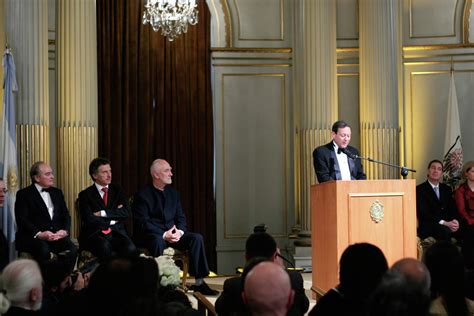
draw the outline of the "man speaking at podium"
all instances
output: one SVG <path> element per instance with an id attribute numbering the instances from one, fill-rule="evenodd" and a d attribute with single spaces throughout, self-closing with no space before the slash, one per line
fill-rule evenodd
<path id="1" fill-rule="evenodd" d="M 365 180 L 366 176 L 361 163 L 361 159 L 358 158 L 359 152 L 355 147 L 349 146 L 349 144 L 351 137 L 351 127 L 345 121 L 339 120 L 334 123 L 332 127 L 332 141 L 325 145 L 317 147 L 313 152 L 313 162 L 319 184 L 320 183 L 332 180 Z"/>

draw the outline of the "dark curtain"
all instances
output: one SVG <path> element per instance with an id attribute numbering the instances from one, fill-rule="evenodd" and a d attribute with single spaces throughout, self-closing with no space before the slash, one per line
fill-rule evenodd
<path id="1" fill-rule="evenodd" d="M 114 182 L 123 186 L 130 196 L 151 180 L 149 166 L 156 157 L 166 159 L 172 166 L 174 187 L 180 192 L 182 204 L 187 216 L 188 229 L 203 234 L 211 268 L 215 269 L 216 222 L 213 183 L 213 122 L 210 74 L 210 13 L 204 0 L 199 1 L 199 23 L 189 27 L 187 33 L 170 42 L 158 32 L 153 32 L 149 24 L 142 25 L 144 0 L 98 0 L 97 7 L 99 122 L 98 126 L 99 154 L 111 160 Z"/>

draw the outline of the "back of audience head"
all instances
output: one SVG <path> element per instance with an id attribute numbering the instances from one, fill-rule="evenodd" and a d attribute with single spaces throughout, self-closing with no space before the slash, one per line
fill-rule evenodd
<path id="1" fill-rule="evenodd" d="M 339 270 L 339 288 L 348 300 L 366 300 L 369 295 L 373 291 L 388 268 L 388 263 L 382 251 L 374 245 L 367 243 L 356 243 L 347 247 L 341 256 Z"/>
<path id="2" fill-rule="evenodd" d="M 2 291 L 0 294 L 0 313 L 3 314 L 12 306 L 20 307 L 24 309 L 33 310 L 38 310 L 41 308 L 43 287 L 42 286 L 42 277 L 40 269 L 36 261 L 29 259 L 18 259 L 8 264 L 3 271 L 1 277 L 1 285 Z"/>
<path id="3" fill-rule="evenodd" d="M 428 294 L 419 283 L 414 281 L 410 276 L 405 275 L 394 269 L 390 269 L 385 273 L 376 289 L 374 291 L 369 302 L 367 316 L 424 316 L 428 315 L 430 303 L 430 298 Z"/>
<path id="4" fill-rule="evenodd" d="M 431 275 L 432 284 L 431 287 L 432 299 L 441 296 L 445 303 L 448 315 L 466 315 L 468 311 L 465 300 L 465 290 L 464 286 L 465 278 L 465 269 L 463 256 L 455 245 L 448 241 L 438 241 L 426 250 L 423 259 Z"/>
<path id="5" fill-rule="evenodd" d="M 265 261 L 257 264 L 249 271 L 245 279 L 243 297 L 245 303 L 253 315 L 285 315 L 293 303 L 294 297 L 294 291 L 292 290 L 288 273 L 279 265 L 273 262 Z"/>
<path id="6" fill-rule="evenodd" d="M 425 264 L 418 260 L 413 258 L 404 258 L 395 262 L 391 268 L 393 270 L 405 276 L 409 280 L 415 284 L 419 285 L 421 291 L 425 293 L 426 295 L 430 295 L 430 291 L 431 281 L 430 274 Z"/>
<path id="7" fill-rule="evenodd" d="M 275 239 L 269 234 L 265 232 L 257 232 L 252 234 L 248 237 L 246 241 L 245 251 L 246 261 L 256 257 L 264 257 L 273 261 L 276 255 L 277 257 L 277 245 Z"/>

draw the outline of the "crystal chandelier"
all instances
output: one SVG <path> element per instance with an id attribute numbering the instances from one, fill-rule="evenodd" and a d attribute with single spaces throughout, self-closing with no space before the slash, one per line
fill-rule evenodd
<path id="1" fill-rule="evenodd" d="M 169 41 L 173 41 L 179 35 L 187 32 L 188 24 L 195 25 L 198 21 L 198 10 L 196 9 L 197 5 L 197 0 L 146 0 L 145 9 L 143 16 L 143 24 L 149 23 L 152 27 L 153 31 L 157 32 L 160 28 L 163 36 L 167 37 Z"/>

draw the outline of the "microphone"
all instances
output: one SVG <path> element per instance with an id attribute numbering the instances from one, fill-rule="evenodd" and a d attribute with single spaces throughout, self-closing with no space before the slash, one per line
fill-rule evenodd
<path id="1" fill-rule="evenodd" d="M 342 152 L 342 153 L 346 154 L 349 158 L 356 159 L 359 157 L 355 154 L 351 152 L 346 148 L 339 148 L 338 151 L 338 153 Z"/>

